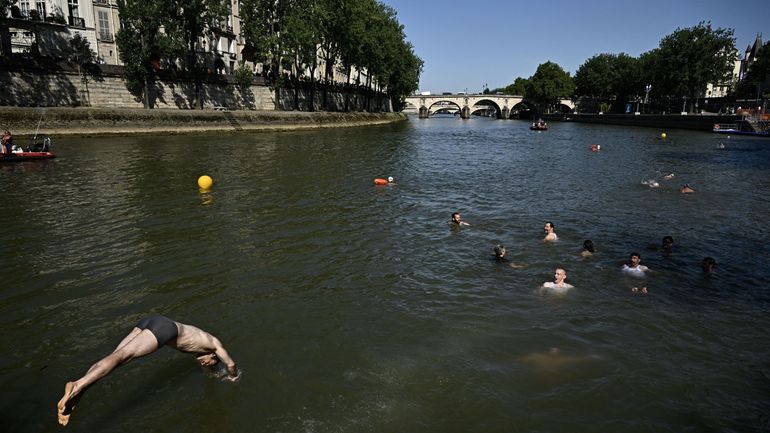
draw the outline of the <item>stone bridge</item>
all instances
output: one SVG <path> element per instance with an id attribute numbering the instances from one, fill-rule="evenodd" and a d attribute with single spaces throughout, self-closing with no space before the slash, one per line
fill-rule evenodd
<path id="1" fill-rule="evenodd" d="M 479 111 L 485 111 L 494 109 L 498 118 L 503 119 L 510 118 L 511 114 L 522 108 L 534 108 L 535 104 L 528 101 L 522 96 L 517 95 L 481 94 L 446 94 L 442 95 L 418 95 L 405 97 L 406 109 L 417 110 L 420 118 L 426 118 L 440 110 L 459 111 L 462 118 L 467 119 L 472 114 Z M 561 99 L 558 108 L 564 111 L 574 111 L 574 102 L 569 99 Z"/>

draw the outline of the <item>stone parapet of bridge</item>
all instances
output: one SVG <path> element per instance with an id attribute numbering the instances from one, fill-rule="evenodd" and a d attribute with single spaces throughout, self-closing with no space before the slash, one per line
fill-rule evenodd
<path id="1" fill-rule="evenodd" d="M 413 95 L 405 98 L 407 109 L 417 110 L 420 118 L 427 118 L 438 111 L 443 110 L 459 112 L 462 118 L 469 118 L 474 112 L 494 109 L 498 118 L 506 119 L 522 105 L 529 107 L 535 107 L 521 95 L 461 94 L 444 94 L 442 95 Z M 561 99 L 559 104 L 570 110 L 574 110 L 574 102 L 569 99 Z"/>

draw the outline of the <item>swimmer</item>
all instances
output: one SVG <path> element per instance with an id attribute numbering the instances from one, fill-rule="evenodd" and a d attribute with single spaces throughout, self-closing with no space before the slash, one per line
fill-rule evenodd
<path id="1" fill-rule="evenodd" d="M 628 264 L 623 264 L 622 270 L 632 275 L 643 276 L 649 271 L 648 267 L 640 264 L 641 258 L 638 252 L 633 252 L 630 256 L 630 260 Z"/>
<path id="2" fill-rule="evenodd" d="M 595 251 L 594 243 L 590 240 L 585 240 L 583 244 L 583 247 L 580 254 L 584 258 L 586 258 L 592 256 Z"/>
<path id="3" fill-rule="evenodd" d="M 96 382 L 106 376 L 116 368 L 129 362 L 134 359 L 151 354 L 163 346 L 167 345 L 184 353 L 192 354 L 203 368 L 209 370 L 221 361 L 226 367 L 229 381 L 239 380 L 236 364 L 216 337 L 196 327 L 176 322 L 163 316 L 154 315 L 143 318 L 119 344 L 113 352 L 91 366 L 83 377 L 66 383 L 64 394 L 57 405 L 59 423 L 64 426 L 68 424 L 72 412 L 85 391 Z"/>
<path id="4" fill-rule="evenodd" d="M 643 180 L 642 179 L 641 184 L 646 185 L 652 188 L 654 188 L 659 187 L 659 183 L 654 179 L 651 179 L 647 180 Z"/>
<path id="5" fill-rule="evenodd" d="M 704 274 L 712 274 L 714 271 L 717 264 L 714 258 L 709 256 L 710 257 L 705 257 L 702 261 L 701 265 Z"/>
<path id="6" fill-rule="evenodd" d="M 683 193 L 695 193 L 695 190 L 690 185 L 686 183 L 680 188 L 680 192 Z"/>
<path id="7" fill-rule="evenodd" d="M 725 147 L 724 143 L 720 142 L 717 146 L 717 150 L 718 149 L 722 150 L 725 149 Z"/>
<path id="8" fill-rule="evenodd" d="M 674 241 L 672 236 L 664 236 L 662 239 L 662 250 L 665 252 L 672 252 L 673 248 Z"/>
<path id="9" fill-rule="evenodd" d="M 633 287 L 631 290 L 632 293 L 645 294 L 649 293 L 646 287 L 639 288 L 637 287 Z"/>
<path id="10" fill-rule="evenodd" d="M 527 265 L 523 265 L 519 264 L 511 263 L 507 257 L 507 250 L 505 246 L 501 244 L 499 244 L 494 247 L 494 258 L 496 262 L 503 263 L 509 263 L 510 267 L 518 269 L 527 267 Z"/>
<path id="11" fill-rule="evenodd" d="M 504 245 L 500 244 L 499 244 L 494 247 L 495 262 L 506 262 L 510 261 L 506 258 L 507 251 Z"/>
<path id="12" fill-rule="evenodd" d="M 389 184 L 393 184 L 395 185 L 394 181 L 394 177 L 390 176 L 387 179 L 387 180 Z"/>
<path id="13" fill-rule="evenodd" d="M 672 171 L 672 173 L 667 174 L 663 176 L 663 179 L 669 180 L 675 177 L 675 175 Z"/>
<path id="14" fill-rule="evenodd" d="M 575 287 L 564 282 L 567 276 L 566 271 L 561 268 L 556 268 L 554 272 L 554 282 L 543 282 L 542 289 L 550 290 L 559 293 L 563 293 Z"/>
<path id="15" fill-rule="evenodd" d="M 556 234 L 554 230 L 555 228 L 552 222 L 549 221 L 545 223 L 544 228 L 546 235 L 543 240 L 543 241 L 547 242 L 554 241 L 558 240 L 558 236 Z"/>
<path id="16" fill-rule="evenodd" d="M 448 224 L 455 226 L 455 227 L 466 226 L 470 226 L 470 224 L 461 220 L 461 216 L 459 212 L 455 212 L 451 214 L 451 219 Z"/>

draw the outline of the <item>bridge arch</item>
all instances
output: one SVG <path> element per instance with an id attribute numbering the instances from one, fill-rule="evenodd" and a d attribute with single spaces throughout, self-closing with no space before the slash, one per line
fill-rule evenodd
<path id="1" fill-rule="evenodd" d="M 436 112 L 450 108 L 450 107 L 455 109 L 458 111 L 462 110 L 462 106 L 459 105 L 456 101 L 448 99 L 438 99 L 434 101 L 427 107 L 427 112 L 431 115 L 436 113 Z"/>
<path id="2" fill-rule="evenodd" d="M 503 118 L 503 110 L 497 102 L 491 99 L 482 98 L 482 99 L 476 100 L 474 104 L 469 108 L 471 109 L 470 113 L 472 114 L 476 112 L 481 110 L 488 109 L 488 107 L 492 107 L 495 109 L 497 118 Z"/>

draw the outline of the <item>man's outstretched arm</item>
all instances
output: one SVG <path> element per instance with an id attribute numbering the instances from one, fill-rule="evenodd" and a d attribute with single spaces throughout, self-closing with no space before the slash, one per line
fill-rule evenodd
<path id="1" fill-rule="evenodd" d="M 226 367 L 231 380 L 238 377 L 237 366 L 234 360 L 230 357 L 228 353 L 219 340 L 215 338 L 214 340 L 215 352 L 216 356 L 224 363 Z"/>

